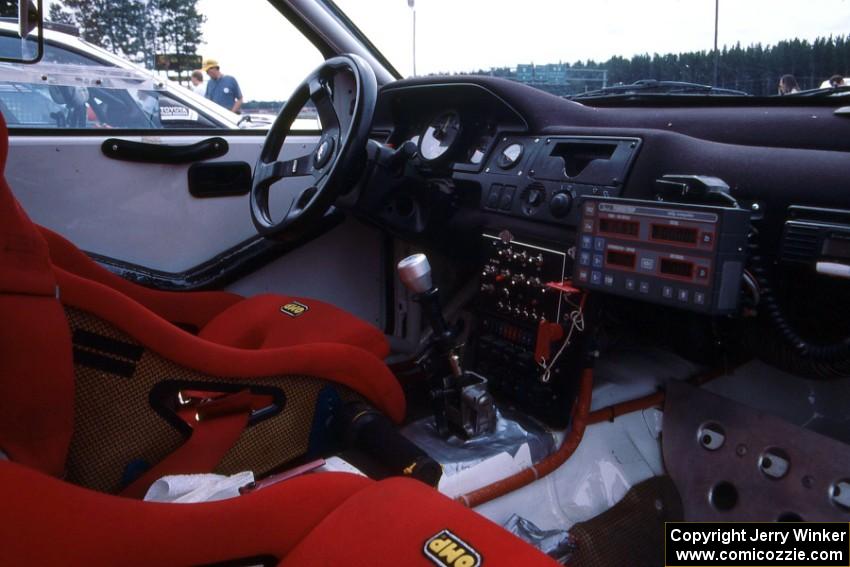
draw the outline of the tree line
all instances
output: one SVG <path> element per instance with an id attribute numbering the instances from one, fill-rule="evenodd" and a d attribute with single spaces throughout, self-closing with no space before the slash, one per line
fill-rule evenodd
<path id="1" fill-rule="evenodd" d="M 786 74 L 794 75 L 802 89 L 819 87 L 822 82 L 835 74 L 850 76 L 850 35 L 833 37 L 817 38 L 813 42 L 803 39 L 793 39 L 781 41 L 774 45 L 753 44 L 745 47 L 738 43 L 731 47 L 725 46 L 719 51 L 718 80 L 716 86 L 744 91 L 754 95 L 776 95 L 779 78 Z M 642 79 L 684 81 L 710 85 L 714 84 L 715 54 L 713 50 L 663 54 L 640 54 L 629 58 L 614 56 L 606 61 L 587 60 L 565 65 L 570 69 L 606 69 L 608 85 L 629 84 Z M 601 87 L 599 81 L 576 79 L 560 84 L 532 84 L 537 87 L 559 94 L 571 94 Z M 512 70 L 504 68 L 472 73 L 516 78 Z"/>
<path id="2" fill-rule="evenodd" d="M 822 82 L 835 74 L 847 75 L 850 70 L 850 35 L 834 37 L 818 38 L 811 42 L 799 39 L 780 41 L 774 46 L 758 44 L 742 47 L 740 43 L 731 47 L 725 47 L 719 52 L 718 81 L 716 86 L 741 90 L 754 95 L 765 95 L 776 94 L 779 78 L 786 74 L 794 75 L 802 89 L 819 87 Z M 714 84 L 714 51 L 699 51 L 686 53 L 649 56 L 645 54 L 626 59 L 622 57 L 613 57 L 603 64 L 609 72 L 609 81 L 628 83 L 644 78 L 686 81 L 707 84 Z"/>
<path id="3" fill-rule="evenodd" d="M 78 28 L 83 39 L 151 69 L 155 63 L 155 53 L 196 54 L 202 39 L 202 26 L 207 17 L 197 11 L 197 0 L 53 0 L 49 9 L 48 21 L 70 24 Z"/>

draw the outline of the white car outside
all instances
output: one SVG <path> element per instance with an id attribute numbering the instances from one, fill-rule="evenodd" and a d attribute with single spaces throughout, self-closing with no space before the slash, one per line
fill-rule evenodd
<path id="1" fill-rule="evenodd" d="M 58 127 L 73 128 L 108 127 L 217 128 L 232 129 L 269 127 L 267 123 L 247 120 L 181 85 L 71 34 L 51 29 L 44 29 L 45 58 L 36 65 L 0 64 L 0 103 L 10 127 Z M 0 41 L 21 41 L 13 37 L 17 26 L 10 22 L 0 22 Z M 133 108 L 128 102 L 132 99 L 139 108 Z M 123 70 L 123 74 L 117 74 L 115 68 Z M 302 127 L 315 127 L 315 122 Z M 150 121 L 145 123 L 145 113 Z"/>

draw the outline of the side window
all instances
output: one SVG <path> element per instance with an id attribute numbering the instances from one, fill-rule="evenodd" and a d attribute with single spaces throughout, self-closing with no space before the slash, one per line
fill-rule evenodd
<path id="1" fill-rule="evenodd" d="M 42 63 L 53 63 L 77 65 L 99 65 L 100 63 L 95 59 L 83 55 L 57 46 L 52 43 L 45 41 Z M 0 56 L 11 57 L 21 53 L 21 39 L 6 34 L 9 32 L 0 32 Z M 27 43 L 32 45 L 30 51 L 34 53 L 37 50 L 35 41 L 29 39 Z"/>
<path id="2" fill-rule="evenodd" d="M 119 18 L 128 16 L 117 7 L 95 23 L 73 3 L 51 0 L 63 22 L 79 27 L 80 37 L 55 31 L 46 34 L 44 58 L 38 65 L 24 66 L 0 64 L 0 107 L 11 129 L 87 129 L 110 128 L 164 130 L 171 129 L 267 129 L 296 85 L 324 59 L 316 48 L 268 0 L 243 0 L 237 12 L 227 2 L 193 2 L 195 13 L 169 13 L 165 2 L 128 26 Z M 20 39 L 13 37 L 12 25 L 0 21 L 0 54 L 20 51 Z M 319 128 L 315 109 L 306 108 L 299 116 L 294 129 L 311 130 Z M 135 75 L 138 85 L 125 77 L 120 81 L 99 80 L 117 71 Z M 103 42 L 109 49 L 86 42 L 86 38 Z M 85 25 L 98 25 L 88 34 Z M 190 17 L 192 25 L 186 25 L 185 17 Z"/>
<path id="3" fill-rule="evenodd" d="M 205 128 L 217 128 L 217 124 L 182 101 L 168 94 L 151 89 L 113 88 L 61 85 L 47 85 L 35 82 L 37 77 L 27 81 L 0 81 L 0 107 L 10 128 L 55 128 L 59 129 L 116 128 L 134 129 Z M 69 82 L 66 74 L 64 82 Z"/>

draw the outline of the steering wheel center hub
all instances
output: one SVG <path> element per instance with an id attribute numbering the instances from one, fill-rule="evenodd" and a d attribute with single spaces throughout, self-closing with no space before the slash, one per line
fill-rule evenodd
<path id="1" fill-rule="evenodd" d="M 334 151 L 334 139 L 331 137 L 323 137 L 318 144 L 313 157 L 314 165 L 315 169 L 320 169 L 328 163 Z"/>

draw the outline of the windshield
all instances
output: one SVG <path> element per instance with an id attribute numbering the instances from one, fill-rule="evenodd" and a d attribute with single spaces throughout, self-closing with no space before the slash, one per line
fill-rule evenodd
<path id="1" fill-rule="evenodd" d="M 706 95 L 777 95 L 823 87 L 850 82 L 850 4 L 845 0 L 778 1 L 774 0 L 599 0 L 595 2 L 553 2 L 549 0 L 524 0 L 520 2 L 497 2 L 481 0 L 336 0 L 337 4 L 403 75 L 469 74 L 505 77 L 562 96 L 582 94 L 619 95 L 635 93 Z"/>

